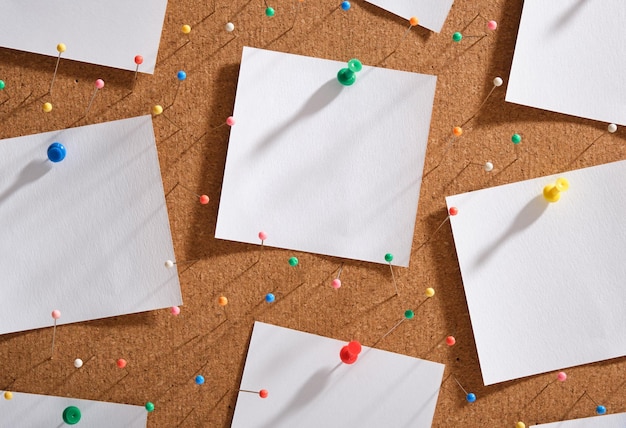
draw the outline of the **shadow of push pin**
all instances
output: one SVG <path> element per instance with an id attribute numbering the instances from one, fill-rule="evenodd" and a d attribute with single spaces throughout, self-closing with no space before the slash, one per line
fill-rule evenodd
<path id="1" fill-rule="evenodd" d="M 607 413 L 607 410 L 605 406 L 603 405 L 598 404 L 587 392 L 588 391 L 584 391 L 583 394 L 583 396 L 587 396 L 596 406 L 595 410 L 598 415 L 603 415 Z"/>
<path id="2" fill-rule="evenodd" d="M 550 184 L 545 186 L 543 190 L 543 195 L 545 199 L 549 202 L 553 203 L 559 201 L 561 196 L 561 192 L 567 191 L 569 188 L 569 183 L 567 179 L 563 178 L 558 178 L 554 184 Z"/>
<path id="3" fill-rule="evenodd" d="M 468 393 L 458 380 L 453 375 L 453 378 L 458 385 L 465 394 L 466 396 L 466 401 L 469 403 L 473 403 L 475 402 L 477 398 L 475 394 L 470 392 Z"/>
<path id="4" fill-rule="evenodd" d="M 356 362 L 360 353 L 362 349 L 361 344 L 357 341 L 351 341 L 346 345 L 341 348 L 339 356 L 342 362 L 346 364 L 352 364 Z"/>
<path id="5" fill-rule="evenodd" d="M 352 59 L 348 61 L 348 68 L 343 68 L 338 72 L 337 76 L 338 82 L 345 86 L 351 86 L 356 80 L 356 73 L 362 70 L 362 63 L 357 59 Z"/>
<path id="6" fill-rule="evenodd" d="M 50 161 L 56 163 L 60 162 L 64 160 L 66 156 L 66 149 L 61 143 L 57 142 L 53 142 L 47 149 L 47 156 Z"/>

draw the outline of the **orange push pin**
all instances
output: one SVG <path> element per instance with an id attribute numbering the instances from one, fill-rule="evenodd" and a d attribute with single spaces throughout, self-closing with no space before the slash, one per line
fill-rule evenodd
<path id="1" fill-rule="evenodd" d="M 569 187 L 569 182 L 564 178 L 558 178 L 555 184 L 550 184 L 544 187 L 543 191 L 543 195 L 545 199 L 549 202 L 555 202 L 559 201 L 561 192 L 567 191 Z"/>

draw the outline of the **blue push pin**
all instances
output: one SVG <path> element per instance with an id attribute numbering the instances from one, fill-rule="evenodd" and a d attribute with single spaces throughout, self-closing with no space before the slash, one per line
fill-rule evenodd
<path id="1" fill-rule="evenodd" d="M 341 4 L 341 6 L 342 10 L 346 11 L 350 9 L 351 7 L 351 5 L 349 1 L 343 1 Z"/>
<path id="2" fill-rule="evenodd" d="M 177 72 L 177 78 L 180 82 L 181 81 L 185 80 L 187 76 L 185 71 L 181 70 Z"/>
<path id="3" fill-rule="evenodd" d="M 469 403 L 473 403 L 475 402 L 477 398 L 475 394 L 470 392 L 470 393 L 467 392 L 456 378 L 456 377 L 453 376 L 453 378 L 458 385 L 461 389 L 466 395 L 466 401 Z"/>
<path id="4" fill-rule="evenodd" d="M 275 298 L 274 294 L 270 293 L 267 293 L 265 297 L 265 301 L 268 303 L 273 303 L 275 300 Z"/>
<path id="5" fill-rule="evenodd" d="M 602 415 L 606 413 L 607 410 L 605 406 L 601 405 L 598 405 L 596 408 L 596 412 L 598 415 Z"/>
<path id="6" fill-rule="evenodd" d="M 195 382 L 197 385 L 201 385 L 204 384 L 205 380 L 203 376 L 201 375 L 197 375 L 195 378 Z"/>
<path id="7" fill-rule="evenodd" d="M 52 162 L 57 163 L 63 161 L 66 155 L 66 149 L 61 143 L 55 142 L 48 147 L 47 152 L 48 159 Z"/>

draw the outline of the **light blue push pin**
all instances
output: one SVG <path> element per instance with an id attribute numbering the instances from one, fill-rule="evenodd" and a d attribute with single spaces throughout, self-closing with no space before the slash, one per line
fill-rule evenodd
<path id="1" fill-rule="evenodd" d="M 181 70 L 177 72 L 177 78 L 180 82 L 181 81 L 185 80 L 187 76 L 185 71 Z"/>
<path id="2" fill-rule="evenodd" d="M 341 6 L 342 10 L 346 11 L 350 9 L 351 7 L 351 5 L 349 1 L 343 1 L 341 4 Z"/>
<path id="3" fill-rule="evenodd" d="M 270 293 L 267 293 L 265 297 L 265 301 L 268 303 L 273 303 L 275 300 L 275 298 L 274 294 Z"/>
<path id="4" fill-rule="evenodd" d="M 205 380 L 203 376 L 201 375 L 197 375 L 195 378 L 195 382 L 197 385 L 201 385 L 204 384 Z"/>
<path id="5" fill-rule="evenodd" d="M 54 142 L 48 147 L 47 152 L 47 156 L 50 161 L 55 163 L 60 162 L 66 157 L 66 148 L 62 144 L 58 142 Z"/>

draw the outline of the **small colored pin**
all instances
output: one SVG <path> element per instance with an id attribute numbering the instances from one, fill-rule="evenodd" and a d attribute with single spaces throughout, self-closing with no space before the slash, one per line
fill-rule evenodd
<path id="1" fill-rule="evenodd" d="M 69 425 L 74 425 L 78 423 L 81 419 L 81 412 L 79 408 L 75 406 L 70 406 L 65 408 L 62 414 L 62 418 L 65 423 Z"/>
<path id="2" fill-rule="evenodd" d="M 526 408 L 542 394 L 549 386 L 558 381 L 559 382 L 565 382 L 567 379 L 567 375 L 565 372 L 561 371 L 559 373 L 558 371 L 556 378 L 549 382 L 524 406 L 524 410 Z"/>
<path id="3" fill-rule="evenodd" d="M 170 308 L 170 312 L 173 316 L 177 316 L 179 315 L 181 310 L 180 309 L 178 306 L 173 306 Z"/>
<path id="4" fill-rule="evenodd" d="M 133 85 L 131 91 L 131 92 L 134 91 L 135 87 L 138 77 L 138 73 L 139 67 L 143 62 L 144 59 L 143 58 L 141 55 L 137 55 L 134 57 L 134 61 L 136 65 L 136 68 L 133 81 Z"/>
<path id="5" fill-rule="evenodd" d="M 495 77 L 493 80 L 493 86 L 483 101 L 476 110 L 474 114 L 472 114 L 466 121 L 465 120 L 461 126 L 462 127 L 466 125 L 474 118 L 475 118 L 497 87 L 499 87 L 503 85 L 503 79 L 500 77 Z"/>
<path id="6" fill-rule="evenodd" d="M 229 23 L 225 24 L 225 31 L 229 32 L 230 33 L 234 31 L 235 29 L 235 25 L 231 22 L 227 22 Z"/>
<path id="7" fill-rule="evenodd" d="M 289 265 L 293 267 L 294 267 L 298 266 L 299 262 L 299 260 L 295 257 L 290 257 L 288 261 Z"/>
<path id="8" fill-rule="evenodd" d="M 356 73 L 362 70 L 362 63 L 357 59 L 352 59 L 348 61 L 348 68 L 342 68 L 337 74 L 337 78 L 340 83 L 345 86 L 351 86 L 356 80 Z"/>
<path id="9" fill-rule="evenodd" d="M 45 102 L 42 106 L 42 111 L 46 113 L 47 113 L 51 112 L 53 108 L 52 103 L 48 102 Z"/>
<path id="10" fill-rule="evenodd" d="M 349 343 L 341 348 L 339 356 L 342 362 L 346 364 L 352 364 L 356 362 L 358 358 L 358 356 L 362 350 L 361 344 L 357 341 L 350 341 Z"/>
<path id="11" fill-rule="evenodd" d="M 567 191 L 569 188 L 569 183 L 567 179 L 563 178 L 558 178 L 554 184 L 550 184 L 545 186 L 543 190 L 543 195 L 546 200 L 553 203 L 559 201 L 561 196 L 561 192 Z"/>
<path id="12" fill-rule="evenodd" d="M 524 422 L 520 421 L 518 421 L 515 426 L 515 428 L 526 428 L 526 426 Z"/>
<path id="13" fill-rule="evenodd" d="M 261 241 L 261 248 L 259 252 L 259 255 L 258 260 L 260 260 L 263 253 L 264 245 L 264 243 L 268 236 L 266 232 L 262 231 L 261 231 L 258 233 L 258 237 Z"/>
<path id="14" fill-rule="evenodd" d="M 336 290 L 340 288 L 342 284 L 340 278 L 344 265 L 344 263 L 342 263 L 338 271 L 336 278 L 334 279 L 333 280 L 331 284 L 334 289 Z"/>
<path id="15" fill-rule="evenodd" d="M 205 383 L 205 378 L 201 375 L 197 375 L 194 379 L 194 380 L 197 385 L 201 385 Z"/>
<path id="16" fill-rule="evenodd" d="M 348 11 L 351 7 L 351 5 L 349 1 L 342 1 L 340 5 L 341 9 L 345 11 Z"/>
<path id="17" fill-rule="evenodd" d="M 465 36 L 461 33 L 466 29 L 479 17 L 486 21 L 486 26 L 487 30 L 491 31 L 495 31 L 497 28 L 497 22 L 493 20 L 488 20 L 478 13 L 468 24 L 466 24 L 460 32 L 455 32 L 452 37 L 454 42 L 460 42 L 464 38 L 483 38 L 487 36 L 487 34 L 471 36 Z"/>
<path id="18" fill-rule="evenodd" d="M 168 117 L 163 113 L 164 110 L 162 106 L 157 104 L 158 105 L 154 105 L 151 109 L 151 112 L 153 116 L 163 116 L 167 120 L 174 126 L 179 130 L 181 128 Z"/>
<path id="19" fill-rule="evenodd" d="M 125 359 L 121 358 L 116 361 L 116 366 L 121 369 L 125 368 L 127 365 L 127 361 Z"/>
<path id="20" fill-rule="evenodd" d="M 182 188 L 183 189 L 189 193 L 196 196 L 198 199 L 201 205 L 205 205 L 209 203 L 210 202 L 210 198 L 206 195 L 205 194 L 201 195 L 198 194 L 178 182 L 177 183 L 168 193 L 168 195 L 178 187 Z"/>
<path id="21" fill-rule="evenodd" d="M 425 292 L 425 296 L 429 298 L 433 297 L 435 295 L 435 291 L 434 288 L 428 287 L 430 288 L 426 288 Z"/>
<path id="22" fill-rule="evenodd" d="M 386 337 L 390 334 L 396 329 L 406 320 L 410 320 L 414 318 L 414 311 L 412 310 L 406 310 L 402 319 L 395 324 L 392 328 L 373 344 L 372 347 L 373 348 Z"/>
<path id="23" fill-rule="evenodd" d="M 257 394 L 259 395 L 259 397 L 264 399 L 268 397 L 269 394 L 267 390 L 263 389 L 262 389 L 258 391 L 247 390 L 243 389 L 239 389 L 239 392 L 243 392 Z"/>
<path id="24" fill-rule="evenodd" d="M 607 126 L 607 131 L 602 133 L 597 137 L 572 161 L 572 164 L 579 158 L 587 151 L 600 139 L 605 135 L 615 133 L 618 129 L 616 124 L 612 123 Z"/>
<path id="25" fill-rule="evenodd" d="M 145 405 L 145 409 L 149 412 L 150 412 L 154 411 L 155 407 L 155 405 L 151 402 L 147 402 Z"/>
<path id="26" fill-rule="evenodd" d="M 53 310 L 51 314 L 52 317 L 54 321 L 53 328 L 53 334 L 51 350 L 51 359 L 53 359 L 54 355 L 54 347 L 55 343 L 56 329 L 57 321 L 61 316 L 61 312 L 58 310 Z"/>
<path id="27" fill-rule="evenodd" d="M 228 303 L 228 299 L 224 296 L 220 296 L 218 299 L 218 302 L 219 306 L 223 308 L 224 314 L 228 319 L 227 311 L 226 313 L 226 307 Z"/>
<path id="28" fill-rule="evenodd" d="M 82 359 L 78 358 L 74 360 L 73 364 L 76 369 L 81 368 L 83 365 L 84 364 Z"/>
<path id="29" fill-rule="evenodd" d="M 53 142 L 47 149 L 47 156 L 50 161 L 56 163 L 60 162 L 64 160 L 66 156 L 66 148 L 61 143 L 57 142 Z"/>
<path id="30" fill-rule="evenodd" d="M 399 295 L 396 281 L 394 272 L 391 263 L 393 260 L 393 256 L 391 253 L 387 253 L 384 257 L 386 262 L 388 262 L 392 276 L 394 286 L 395 290 L 395 295 L 397 296 Z"/>
<path id="31" fill-rule="evenodd" d="M 11 400 L 13 397 L 13 393 L 9 391 L 5 391 L 3 395 L 6 400 Z"/>
<path id="32" fill-rule="evenodd" d="M 221 124 L 213 128 L 213 129 L 217 129 L 222 127 L 226 125 L 230 127 L 234 126 L 236 122 L 234 117 L 233 116 L 229 116 L 224 123 Z"/>
<path id="33" fill-rule="evenodd" d="M 456 344 L 456 340 L 454 336 L 447 336 L 445 340 L 446 345 L 450 347 L 454 346 Z"/>
<path id="34" fill-rule="evenodd" d="M 596 406 L 595 410 L 598 415 L 603 415 L 607 413 L 607 410 L 605 406 L 603 405 L 598 404 L 587 392 L 588 391 L 584 391 L 583 394 L 584 397 L 586 395 Z"/>
<path id="35" fill-rule="evenodd" d="M 86 117 L 89 112 L 93 102 L 99 90 L 103 88 L 105 84 L 103 80 L 101 79 L 97 79 L 94 84 L 95 88 L 92 96 L 86 110 L 85 115 Z"/>
<path id="36" fill-rule="evenodd" d="M 0 91 L 3 91 L 7 96 L 5 100 L 1 103 L 0 102 L 0 106 L 7 102 L 10 98 L 10 97 L 4 90 L 6 86 L 6 83 L 2 80 L 0 80 Z"/>
<path id="37" fill-rule="evenodd" d="M 268 17 L 272 17 L 275 15 L 275 11 L 271 6 L 270 8 L 266 0 L 264 0 L 265 5 L 266 7 L 265 11 L 265 15 Z"/>
<path id="38" fill-rule="evenodd" d="M 66 51 L 66 45 L 62 43 L 59 43 L 56 47 L 56 49 L 58 53 L 58 55 L 53 76 L 48 93 L 49 95 L 52 91 L 53 87 L 57 73 L 60 60 L 61 56 L 62 53 Z"/>
<path id="39" fill-rule="evenodd" d="M 466 396 L 466 401 L 469 403 L 473 403 L 475 402 L 477 398 L 475 394 L 470 392 L 470 393 L 467 392 L 456 378 L 457 377 L 453 377 L 453 378 L 458 385 L 465 394 Z"/>
<path id="40" fill-rule="evenodd" d="M 178 71 L 176 76 L 178 81 L 173 99 L 171 103 L 170 102 L 170 106 L 174 104 L 177 98 L 178 93 L 180 89 L 182 82 L 186 80 L 187 76 L 186 72 L 182 70 L 181 70 L 179 71 Z"/>
<path id="41" fill-rule="evenodd" d="M 264 298 L 265 302 L 269 303 L 273 303 L 275 300 L 275 295 L 272 293 L 267 293 Z"/>

